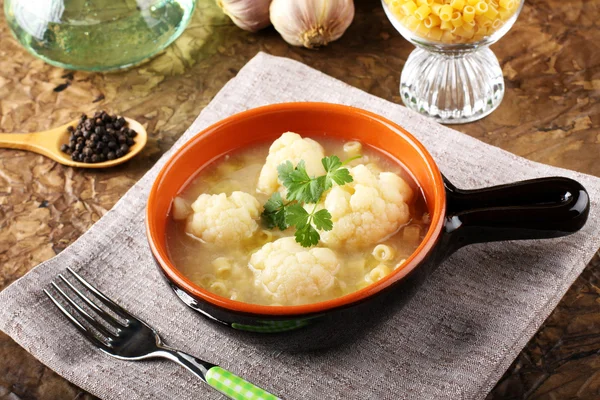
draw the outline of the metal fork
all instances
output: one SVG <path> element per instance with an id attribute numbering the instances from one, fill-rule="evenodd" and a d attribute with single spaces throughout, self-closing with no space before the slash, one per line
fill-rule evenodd
<path id="1" fill-rule="evenodd" d="M 57 275 L 61 281 L 82 301 L 93 311 L 92 315 L 78 304 L 62 289 L 55 282 L 51 283 L 54 288 L 66 302 L 76 312 L 71 312 L 60 303 L 49 291 L 44 289 L 44 292 L 56 306 L 79 331 L 95 346 L 108 355 L 122 360 L 137 361 L 155 358 L 163 358 L 176 362 L 219 391 L 232 399 L 239 400 L 275 400 L 279 398 L 224 369 L 180 351 L 169 347 L 164 344 L 156 331 L 146 323 L 132 315 L 107 297 L 70 268 L 66 269 L 92 294 L 94 298 L 118 316 L 122 321 L 116 318 L 101 308 L 61 274 Z M 88 327 L 94 328 L 95 332 Z"/>

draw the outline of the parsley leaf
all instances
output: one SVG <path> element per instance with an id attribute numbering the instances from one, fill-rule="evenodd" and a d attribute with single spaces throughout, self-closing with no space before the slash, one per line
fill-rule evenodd
<path id="1" fill-rule="evenodd" d="M 287 208 L 285 213 L 286 221 L 289 225 L 296 226 L 296 229 L 305 227 L 309 223 L 310 215 L 300 204 L 296 203 L 296 204 L 291 205 Z"/>
<path id="2" fill-rule="evenodd" d="M 312 225 L 308 224 L 301 228 L 296 229 L 295 236 L 296 242 L 300 243 L 304 247 L 310 247 L 314 245 L 318 244 L 319 240 L 320 240 L 320 236 L 316 229 Z"/>
<path id="3" fill-rule="evenodd" d="M 289 160 L 277 166 L 278 176 L 283 185 L 287 190 L 286 203 L 279 192 L 274 193 L 264 206 L 262 217 L 263 221 L 268 228 L 272 229 L 277 226 L 280 230 L 284 230 L 291 226 L 296 227 L 295 238 L 303 247 L 309 247 L 318 244 L 320 237 L 319 230 L 330 231 L 333 227 L 332 217 L 328 210 L 324 209 L 317 211 L 317 204 L 320 200 L 324 192 L 330 189 L 334 182 L 340 186 L 353 181 L 348 169 L 342 166 L 361 156 L 354 157 L 343 162 L 336 156 L 324 157 L 321 161 L 326 172 L 324 176 L 310 177 L 306 170 L 303 159 L 295 167 Z M 304 208 L 304 204 L 315 204 L 310 213 Z"/>
<path id="4" fill-rule="evenodd" d="M 353 181 L 353 179 L 349 172 L 348 168 L 343 168 L 341 167 L 361 156 L 354 157 L 347 160 L 342 163 L 339 157 L 335 156 L 326 157 L 322 159 L 322 163 L 327 173 L 322 179 L 322 185 L 325 191 L 332 187 L 334 182 L 340 186 Z"/>
<path id="5" fill-rule="evenodd" d="M 333 227 L 333 223 L 331 219 L 331 215 L 327 209 L 322 209 L 312 215 L 312 220 L 316 228 L 320 230 L 330 231 Z"/>
<path id="6" fill-rule="evenodd" d="M 318 180 L 309 176 L 305 168 L 305 164 L 302 159 L 295 168 L 293 168 L 291 162 L 287 161 L 278 167 L 278 176 L 282 183 L 287 189 L 286 199 L 290 201 L 296 200 L 296 201 L 308 203 L 314 203 L 318 202 L 323 192 L 322 185 L 319 184 Z"/>
<path id="7" fill-rule="evenodd" d="M 268 228 L 272 229 L 277 226 L 282 231 L 288 228 L 288 224 L 285 219 L 285 212 L 286 206 L 284 203 L 280 193 L 279 192 L 275 192 L 264 205 L 264 210 L 261 216 L 263 221 Z"/>

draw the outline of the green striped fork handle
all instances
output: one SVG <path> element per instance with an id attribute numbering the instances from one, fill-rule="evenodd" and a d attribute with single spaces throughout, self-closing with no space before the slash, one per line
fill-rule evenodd
<path id="1" fill-rule="evenodd" d="M 218 366 L 214 366 L 208 370 L 205 377 L 208 384 L 230 398 L 237 400 L 277 400 L 277 397 L 252 384 L 232 373 Z"/>
<path id="2" fill-rule="evenodd" d="M 237 400 L 279 400 L 279 398 L 236 375 L 220 367 L 197 358 L 193 356 L 169 347 L 163 344 L 159 344 L 159 351 L 154 355 L 169 359 L 176 362 L 190 371 L 217 390 L 232 399 Z"/>

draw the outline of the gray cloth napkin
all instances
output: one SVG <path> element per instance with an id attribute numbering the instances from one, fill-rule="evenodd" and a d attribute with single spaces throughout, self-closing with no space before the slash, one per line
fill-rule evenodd
<path id="1" fill-rule="evenodd" d="M 135 363 L 115 360 L 92 347 L 59 313 L 41 291 L 69 265 L 111 297 L 156 328 L 168 344 L 222 366 L 281 397 L 289 399 L 483 399 L 552 310 L 600 246 L 600 179 L 531 162 L 427 120 L 403 107 L 365 93 L 292 60 L 259 54 L 230 81 L 204 110 L 173 148 L 178 148 L 199 131 L 229 115 L 265 104 L 295 101 L 318 101 L 346 104 L 370 110 L 394 121 L 414 134 L 429 149 L 445 175 L 459 187 L 474 188 L 536 177 L 560 175 L 573 178 L 586 185 L 592 200 L 591 214 L 585 229 L 569 237 L 542 241 L 510 242 L 476 245 L 462 249 L 441 266 L 403 309 L 374 327 L 360 341 L 328 351 L 292 354 L 247 342 L 244 333 L 218 326 L 185 307 L 166 286 L 153 263 L 144 233 L 144 209 L 150 185 L 172 149 L 89 231 L 62 253 L 37 267 L 0 294 L 0 328 L 42 362 L 77 385 L 104 399 L 216 399 L 221 397 L 179 366 L 165 361 Z"/>

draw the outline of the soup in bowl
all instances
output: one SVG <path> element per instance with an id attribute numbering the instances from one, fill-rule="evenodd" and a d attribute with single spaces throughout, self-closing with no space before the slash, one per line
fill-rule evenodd
<path id="1" fill-rule="evenodd" d="M 209 318 L 237 329 L 258 332 L 281 332 L 314 325 L 322 338 L 347 330 L 351 322 L 364 326 L 363 319 L 401 305 L 442 260 L 459 248 L 470 243 L 516 239 L 548 238 L 566 235 L 579 230 L 586 222 L 590 202 L 584 187 L 569 178 L 546 178 L 472 191 L 460 190 L 444 179 L 430 154 L 415 138 L 399 126 L 373 113 L 345 106 L 320 103 L 286 103 L 254 109 L 229 117 L 196 135 L 173 154 L 160 171 L 149 196 L 146 223 L 150 248 L 167 282 L 182 301 Z"/>

